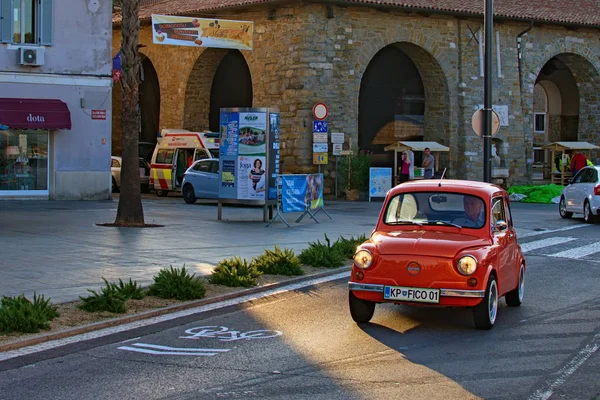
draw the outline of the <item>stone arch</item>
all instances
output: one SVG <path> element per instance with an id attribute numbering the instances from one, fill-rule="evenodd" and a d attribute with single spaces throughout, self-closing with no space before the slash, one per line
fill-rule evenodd
<path id="1" fill-rule="evenodd" d="M 221 71 L 230 67 L 232 58 L 238 62 L 243 61 L 247 70 L 250 88 L 250 100 L 252 99 L 252 80 L 249 66 L 243 54 L 237 50 L 222 49 L 214 48 L 208 48 L 201 53 L 192 67 L 187 83 L 185 97 L 183 128 L 194 131 L 210 130 L 208 129 L 218 130 L 218 126 L 214 126 L 214 117 L 211 124 L 211 99 L 214 99 L 214 90 L 215 78 L 218 77 Z M 250 104 L 230 104 L 231 107 L 252 105 L 251 101 Z"/>
<path id="2" fill-rule="evenodd" d="M 357 104 L 358 108 L 359 130 L 358 134 L 360 138 L 361 122 L 364 118 L 368 118 L 361 109 L 361 96 L 364 92 L 363 84 L 372 62 L 381 54 L 392 49 L 398 50 L 410 60 L 416 69 L 418 77 L 422 83 L 423 102 L 422 117 L 420 124 L 415 119 L 399 117 L 400 121 L 390 119 L 386 125 L 378 128 L 387 132 L 377 132 L 378 141 L 381 145 L 386 141 L 392 142 L 408 139 L 402 137 L 404 132 L 409 132 L 412 140 L 435 141 L 451 147 L 456 144 L 456 138 L 451 134 L 452 128 L 451 116 L 455 110 L 448 82 L 448 74 L 443 68 L 436 53 L 427 49 L 425 39 L 421 44 L 410 41 L 393 42 L 377 48 L 375 52 L 362 51 L 358 63 L 365 68 L 358 72 Z M 444 167 L 449 166 L 448 153 L 441 153 L 438 162 Z"/>
<path id="3" fill-rule="evenodd" d="M 156 143 L 159 131 L 161 95 L 160 94 L 160 83 L 158 75 L 151 59 L 144 54 L 140 53 L 141 64 L 141 81 L 139 87 L 139 91 L 140 119 L 141 119 L 139 140 L 142 142 Z"/>

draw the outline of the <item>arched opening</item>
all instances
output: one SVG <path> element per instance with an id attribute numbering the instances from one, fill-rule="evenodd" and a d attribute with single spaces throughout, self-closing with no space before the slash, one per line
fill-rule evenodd
<path id="1" fill-rule="evenodd" d="M 209 48 L 204 51 L 198 58 L 189 76 L 186 91 L 186 97 L 184 113 L 184 129 L 195 131 L 210 130 L 214 132 L 219 132 L 219 124 L 220 108 L 231 107 L 251 107 L 253 98 L 252 83 L 249 67 L 241 51 Z"/>
<path id="2" fill-rule="evenodd" d="M 378 52 L 369 63 L 362 77 L 359 96 L 358 131 L 358 144 L 360 149 L 372 151 L 372 166 L 394 167 L 394 153 L 384 151 L 385 146 L 400 141 L 435 141 L 445 145 L 449 145 L 449 94 L 445 76 L 437 60 L 421 47 L 408 43 L 397 43 L 385 47 Z M 437 162 L 447 167 L 448 161 L 447 154 L 441 153 Z M 415 165 L 420 165 L 422 153 L 415 153 Z"/>
<path id="3" fill-rule="evenodd" d="M 142 55 L 141 80 L 139 88 L 140 124 L 140 133 L 139 142 L 147 142 L 155 144 L 157 141 L 157 135 L 159 132 L 160 108 L 160 89 L 158 76 L 154 67 L 150 59 L 144 55 Z"/>

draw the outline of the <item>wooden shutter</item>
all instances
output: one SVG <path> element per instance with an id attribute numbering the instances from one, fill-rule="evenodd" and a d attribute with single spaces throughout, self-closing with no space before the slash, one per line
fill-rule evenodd
<path id="1" fill-rule="evenodd" d="M 13 0 L 0 0 L 0 42 L 5 43 L 12 43 L 13 41 L 14 30 L 13 15 Z"/>
<path id="2" fill-rule="evenodd" d="M 53 45 L 54 17 L 54 9 L 53 0 L 38 0 L 38 14 L 39 40 L 39 44 L 44 45 Z"/>

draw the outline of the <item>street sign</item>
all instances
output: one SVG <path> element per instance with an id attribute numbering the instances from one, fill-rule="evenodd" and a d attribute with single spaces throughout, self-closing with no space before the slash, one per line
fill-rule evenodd
<path id="1" fill-rule="evenodd" d="M 344 143 L 333 143 L 333 150 L 332 148 L 333 154 L 334 156 L 338 156 L 341 155 L 343 144 Z"/>
<path id="2" fill-rule="evenodd" d="M 353 151 L 351 150 L 342 150 L 341 152 L 340 150 L 340 155 L 352 155 L 353 153 Z"/>
<path id="3" fill-rule="evenodd" d="M 313 143 L 313 152 L 316 153 L 327 153 L 328 151 L 328 143 Z"/>
<path id="4" fill-rule="evenodd" d="M 344 142 L 344 133 L 331 132 L 331 141 L 332 143 L 336 143 L 343 144 Z"/>
<path id="5" fill-rule="evenodd" d="M 328 162 L 328 154 L 326 153 L 313 153 L 313 164 L 327 164 Z"/>
<path id="6" fill-rule="evenodd" d="M 323 120 L 318 120 L 320 121 L 313 121 L 313 132 L 323 133 L 327 133 L 328 131 L 328 122 Z"/>
<path id="7" fill-rule="evenodd" d="M 327 118 L 328 114 L 328 110 L 327 106 L 323 103 L 316 103 L 313 108 L 313 115 L 315 119 L 320 120 L 324 120 Z"/>
<path id="8" fill-rule="evenodd" d="M 481 137 L 483 133 L 482 130 L 482 124 L 484 117 L 484 110 L 480 109 L 473 114 L 472 121 L 472 125 L 473 129 L 477 135 Z M 500 119 L 497 113 L 492 109 L 492 137 L 499 131 L 500 127 Z"/>
<path id="9" fill-rule="evenodd" d="M 313 143 L 327 143 L 327 133 L 315 133 L 317 132 L 313 133 Z"/>

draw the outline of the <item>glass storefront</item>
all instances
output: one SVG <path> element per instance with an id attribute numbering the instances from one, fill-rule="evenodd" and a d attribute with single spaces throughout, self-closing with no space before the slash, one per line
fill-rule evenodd
<path id="1" fill-rule="evenodd" d="M 0 130 L 0 192 L 5 191 L 48 191 L 48 160 L 49 134 L 47 130 L 21 130 L 9 129 L 7 130 Z"/>

